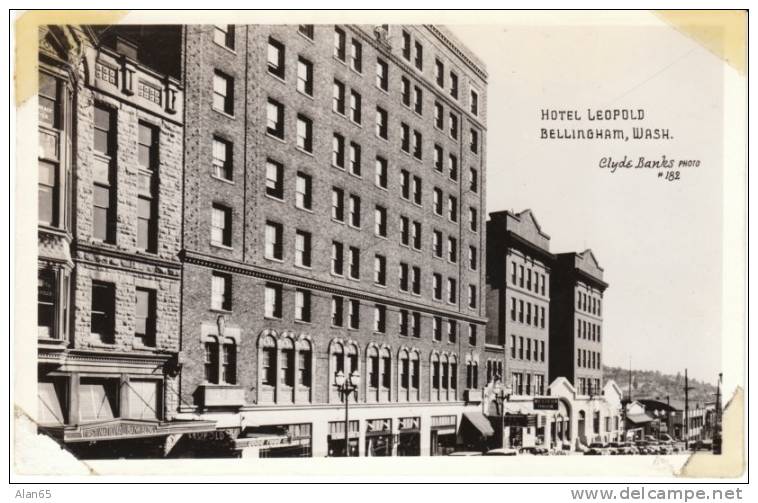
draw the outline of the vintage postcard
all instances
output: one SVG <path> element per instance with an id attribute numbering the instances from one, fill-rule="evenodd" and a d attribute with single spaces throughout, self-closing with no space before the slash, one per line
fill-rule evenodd
<path id="1" fill-rule="evenodd" d="M 13 470 L 16 476 L 158 474 L 425 476 L 659 477 L 740 479 L 746 468 L 746 251 L 747 11 L 266 12 L 35 11 L 16 14 L 14 181 Z"/>

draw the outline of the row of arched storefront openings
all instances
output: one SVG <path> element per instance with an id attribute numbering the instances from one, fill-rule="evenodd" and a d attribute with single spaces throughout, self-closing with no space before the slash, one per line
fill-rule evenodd
<path id="1" fill-rule="evenodd" d="M 386 344 L 371 342 L 361 349 L 355 340 L 342 338 L 333 338 L 328 345 L 327 359 L 314 354 L 314 344 L 311 335 L 265 330 L 259 336 L 257 344 L 257 375 L 258 403 L 306 403 L 321 399 L 331 403 L 342 400 L 333 382 L 335 373 L 342 371 L 348 376 L 357 371 L 360 378 L 358 389 L 351 396 L 351 400 L 365 402 L 412 401 L 453 401 L 462 399 L 459 389 L 459 356 L 452 352 L 435 350 L 425 355 L 417 348 L 405 344 L 396 349 Z M 226 338 L 221 341 L 214 337 L 205 341 L 205 381 L 216 384 L 237 384 L 237 345 L 235 340 Z M 479 389 L 479 364 L 477 355 L 470 353 L 464 356 L 466 389 Z M 316 377 L 328 379 L 325 384 L 330 391 L 326 397 L 317 397 L 312 394 Z M 327 365 L 326 374 L 318 369 L 317 365 Z M 424 379 L 428 380 L 428 386 L 422 385 Z"/>

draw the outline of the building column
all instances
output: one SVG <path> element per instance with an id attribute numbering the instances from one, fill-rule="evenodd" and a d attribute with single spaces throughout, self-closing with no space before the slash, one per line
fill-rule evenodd
<path id="1" fill-rule="evenodd" d="M 311 445 L 312 457 L 316 458 L 319 457 L 326 457 L 328 454 L 328 443 L 327 438 L 329 434 L 329 421 L 315 421 L 312 423 L 311 440 Z"/>
<path id="2" fill-rule="evenodd" d="M 72 372 L 69 377 L 68 384 L 69 397 L 68 404 L 69 409 L 68 412 L 68 424 L 77 425 L 80 423 L 80 408 L 79 399 L 80 395 L 79 391 L 80 377 L 78 372 Z"/>
<path id="3" fill-rule="evenodd" d="M 420 456 L 428 456 L 432 453 L 430 452 L 431 440 L 431 417 L 430 416 L 421 418 L 420 433 Z"/>
<path id="4" fill-rule="evenodd" d="M 545 423 L 543 429 L 544 434 L 543 437 L 543 447 L 550 450 L 552 445 L 552 436 L 551 425 L 553 424 L 552 419 L 552 415 L 548 414 L 543 415 Z"/>

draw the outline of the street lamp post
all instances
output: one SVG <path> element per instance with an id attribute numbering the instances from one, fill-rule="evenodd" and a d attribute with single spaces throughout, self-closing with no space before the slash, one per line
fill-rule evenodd
<path id="1" fill-rule="evenodd" d="M 360 378 L 358 371 L 354 371 L 347 377 L 344 372 L 340 370 L 335 374 L 334 385 L 338 391 L 342 400 L 345 402 L 345 418 L 344 422 L 345 446 L 345 456 L 350 457 L 349 448 L 349 401 L 350 395 L 358 389 Z"/>
<path id="2" fill-rule="evenodd" d="M 505 448 L 504 415 L 504 404 L 508 402 L 512 393 L 512 389 L 507 386 L 503 386 L 502 382 L 499 378 L 498 382 L 495 386 L 494 394 L 500 415 L 501 448 Z"/>

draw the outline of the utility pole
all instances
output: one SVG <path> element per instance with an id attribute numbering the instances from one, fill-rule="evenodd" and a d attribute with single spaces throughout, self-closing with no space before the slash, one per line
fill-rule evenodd
<path id="1" fill-rule="evenodd" d="M 685 369 L 685 382 L 684 389 L 685 397 L 684 426 L 685 446 L 685 450 L 689 450 L 689 390 L 693 388 L 688 385 L 688 369 Z"/>
<path id="2" fill-rule="evenodd" d="M 629 361 L 628 383 L 628 395 L 629 403 L 633 402 L 632 401 L 632 374 L 631 357 Z"/>
<path id="3" fill-rule="evenodd" d="M 719 373 L 718 376 L 716 396 L 716 412 L 714 420 L 713 449 L 713 454 L 721 454 L 722 450 L 722 413 L 720 387 L 722 382 L 722 373 Z"/>

